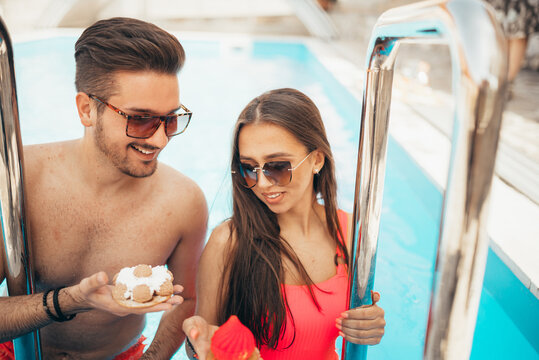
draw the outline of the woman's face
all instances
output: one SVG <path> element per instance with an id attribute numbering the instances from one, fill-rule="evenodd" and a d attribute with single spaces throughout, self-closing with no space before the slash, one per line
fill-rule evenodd
<path id="1" fill-rule="evenodd" d="M 245 167 L 252 167 L 256 168 L 263 167 L 266 162 L 289 161 L 292 167 L 297 167 L 292 172 L 292 180 L 287 184 L 282 185 L 274 184 L 259 169 L 257 173 L 258 181 L 251 189 L 245 189 L 245 191 L 253 191 L 257 197 L 267 205 L 270 210 L 277 214 L 281 214 L 293 209 L 300 208 L 304 206 L 311 206 L 313 199 L 313 179 L 316 169 L 320 170 L 323 163 L 324 156 L 316 150 L 309 155 L 308 149 L 283 127 L 269 123 L 247 124 L 240 131 L 238 142 L 240 163 Z"/>

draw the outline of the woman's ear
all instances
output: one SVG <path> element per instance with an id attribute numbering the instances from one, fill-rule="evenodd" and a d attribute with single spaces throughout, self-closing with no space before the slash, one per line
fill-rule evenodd
<path id="1" fill-rule="evenodd" d="M 76 96 L 76 105 L 80 120 L 83 126 L 87 127 L 91 127 L 93 124 L 92 112 L 92 108 L 90 105 L 91 100 L 87 94 L 82 92 L 78 92 Z"/>
<path id="2" fill-rule="evenodd" d="M 320 172 L 324 165 L 325 160 L 325 156 L 324 153 L 318 150 L 314 150 L 313 153 L 313 157 L 314 161 L 313 166 L 313 171 L 316 175 L 317 174 Z"/>

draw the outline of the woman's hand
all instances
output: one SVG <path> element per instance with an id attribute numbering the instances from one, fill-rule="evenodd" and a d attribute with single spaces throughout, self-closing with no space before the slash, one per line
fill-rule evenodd
<path id="1" fill-rule="evenodd" d="M 346 341 L 357 344 L 368 345 L 374 345 L 379 343 L 384 333 L 384 328 L 386 324 L 384 317 L 384 310 L 376 305 L 380 298 L 380 294 L 376 292 L 371 291 L 372 305 L 365 305 L 342 313 L 340 318 L 336 318 L 336 326 L 339 330 L 340 334 Z"/>
<path id="2" fill-rule="evenodd" d="M 199 316 L 192 316 L 192 317 L 185 319 L 182 327 L 184 332 L 196 351 L 199 360 L 205 360 L 210 350 L 211 340 L 212 336 L 218 328 L 217 326 L 208 324 L 205 319 Z"/>
<path id="3" fill-rule="evenodd" d="M 83 279 L 79 284 L 66 289 L 74 302 L 72 306 L 76 312 L 83 310 L 99 309 L 111 313 L 118 316 L 125 316 L 131 314 L 143 314 L 153 312 L 170 310 L 175 305 L 181 304 L 184 299 L 180 296 L 173 296 L 165 302 L 150 307 L 142 308 L 129 308 L 122 306 L 115 301 L 112 296 L 112 290 L 113 286 L 108 285 L 108 275 L 104 272 L 100 272 Z M 183 287 L 179 285 L 174 285 L 173 289 L 175 294 L 179 293 L 183 291 Z"/>

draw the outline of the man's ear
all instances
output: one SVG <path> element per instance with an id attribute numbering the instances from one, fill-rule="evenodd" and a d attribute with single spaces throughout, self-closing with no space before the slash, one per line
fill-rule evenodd
<path id="1" fill-rule="evenodd" d="M 83 126 L 88 127 L 93 126 L 92 107 L 90 104 L 91 100 L 87 94 L 79 91 L 76 95 L 76 105 L 80 120 Z"/>

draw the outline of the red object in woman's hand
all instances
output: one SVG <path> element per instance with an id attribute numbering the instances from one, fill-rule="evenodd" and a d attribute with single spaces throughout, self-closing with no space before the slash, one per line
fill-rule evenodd
<path id="1" fill-rule="evenodd" d="M 244 360 L 249 359 L 254 355 L 253 359 L 258 358 L 256 350 L 256 345 L 254 337 L 250 330 L 242 324 L 236 316 L 232 315 L 214 334 L 211 340 L 211 352 L 214 359 L 221 360 Z M 210 354 L 209 359 L 212 358 Z"/>

